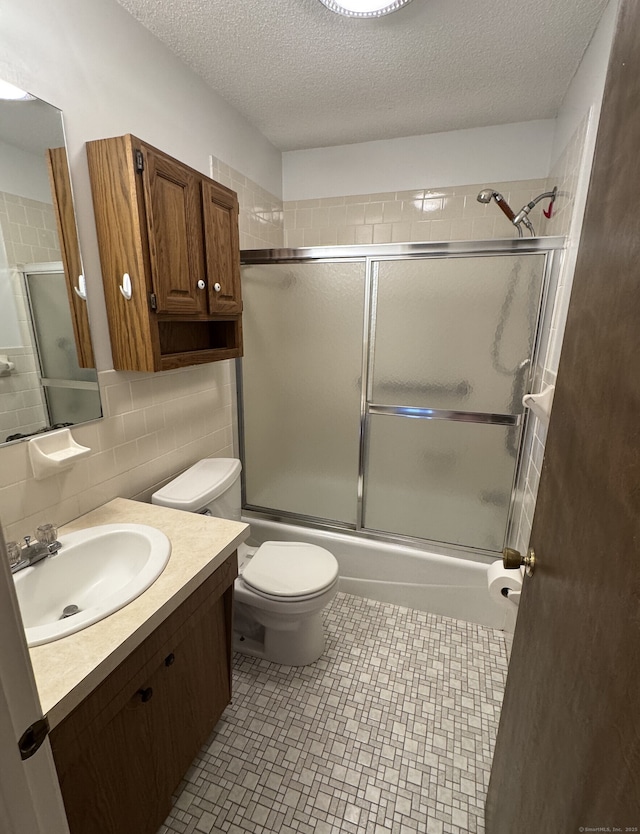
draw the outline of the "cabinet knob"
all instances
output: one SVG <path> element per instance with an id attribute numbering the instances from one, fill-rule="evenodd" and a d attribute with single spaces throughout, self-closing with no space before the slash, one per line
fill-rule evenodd
<path id="1" fill-rule="evenodd" d="M 164 662 L 167 667 L 172 666 L 175 661 L 175 653 L 171 653 L 166 657 Z"/>
<path id="2" fill-rule="evenodd" d="M 221 284 L 217 282 L 214 284 L 214 288 L 215 292 L 220 292 L 221 290 Z"/>
<path id="3" fill-rule="evenodd" d="M 206 285 L 204 280 L 200 279 L 197 283 L 197 287 L 200 289 L 204 289 Z"/>
<path id="4" fill-rule="evenodd" d="M 153 694 L 153 689 L 150 687 L 138 690 L 138 695 L 140 696 L 142 703 L 146 703 L 152 698 Z"/>

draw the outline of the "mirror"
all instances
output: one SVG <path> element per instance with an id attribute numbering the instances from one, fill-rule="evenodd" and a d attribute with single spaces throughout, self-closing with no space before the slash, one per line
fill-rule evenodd
<path id="1" fill-rule="evenodd" d="M 86 308 L 86 293 L 78 244 L 61 112 L 48 104 L 25 94 L 21 100 L 0 100 L 0 443 L 24 438 L 39 432 L 96 419 L 102 414 Z"/>

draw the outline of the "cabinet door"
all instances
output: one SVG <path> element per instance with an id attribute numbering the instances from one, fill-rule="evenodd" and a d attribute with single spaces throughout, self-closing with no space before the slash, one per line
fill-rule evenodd
<path id="1" fill-rule="evenodd" d="M 153 676 L 140 691 L 134 684 L 127 703 L 112 718 L 62 773 L 54 751 L 70 831 L 74 834 L 122 834 L 129 832 L 149 834 L 156 831 L 170 810 L 170 790 L 168 786 L 166 732 L 157 733 L 165 715 L 165 709 L 155 689 L 150 700 L 142 693 L 154 685 Z"/>
<path id="2" fill-rule="evenodd" d="M 71 834 L 155 834 L 170 811 L 171 797 L 204 741 L 206 740 L 230 699 L 232 584 L 238 568 L 235 559 L 229 559 L 208 579 L 51 733 L 51 742 Z"/>
<path id="3" fill-rule="evenodd" d="M 152 279 L 158 313 L 190 314 L 207 313 L 201 210 L 200 180 L 195 172 L 176 161 L 146 146 L 142 146 L 144 161 L 143 176 L 148 239 Z"/>
<path id="4" fill-rule="evenodd" d="M 168 746 L 164 751 L 166 778 L 170 793 L 174 791 L 190 766 L 196 753 L 213 729 L 231 698 L 230 683 L 230 664 L 228 658 L 227 642 L 230 637 L 226 614 L 231 605 L 232 589 L 228 589 L 223 597 L 212 607 L 196 616 L 188 635 L 172 648 L 151 684 L 158 696 L 157 705 L 163 709 L 163 714 L 157 713 L 160 723 L 156 734 L 166 736 Z M 171 727 L 173 731 L 167 734 L 167 727 Z"/>
<path id="5" fill-rule="evenodd" d="M 210 181 L 202 181 L 202 199 L 204 219 L 206 265 L 209 300 L 209 309 L 211 314 L 238 314 L 242 312 L 238 223 L 238 202 L 234 193 Z"/>

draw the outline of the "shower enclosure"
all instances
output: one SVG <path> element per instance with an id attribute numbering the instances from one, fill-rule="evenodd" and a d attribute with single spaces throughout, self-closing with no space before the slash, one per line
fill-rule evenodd
<path id="1" fill-rule="evenodd" d="M 242 252 L 244 358 L 238 361 L 238 384 L 245 509 L 277 518 L 424 545 L 433 542 L 486 553 L 500 552 L 508 536 L 525 419 L 521 398 L 530 388 L 547 289 L 562 238 L 519 240 L 331 247 Z"/>

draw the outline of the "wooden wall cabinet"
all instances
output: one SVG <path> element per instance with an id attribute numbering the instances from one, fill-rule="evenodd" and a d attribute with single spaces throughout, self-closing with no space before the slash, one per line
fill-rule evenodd
<path id="1" fill-rule="evenodd" d="M 112 348 L 114 367 L 120 370 L 157 371 L 242 356 L 240 267 L 237 194 L 131 135 L 86 143 Z M 125 273 L 131 281 L 131 299 L 125 298 Z"/>
<path id="2" fill-rule="evenodd" d="M 233 582 L 238 570 L 234 554 L 172 614 L 63 721 L 51 731 L 51 743 L 71 834 L 155 834 L 170 811 L 172 795 L 231 698 L 231 621 Z"/>

